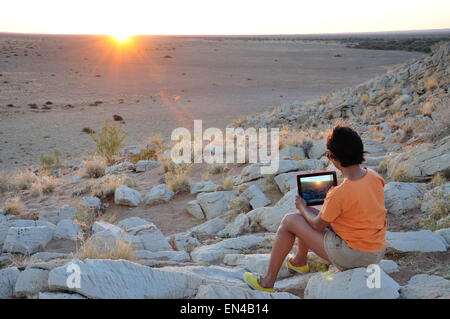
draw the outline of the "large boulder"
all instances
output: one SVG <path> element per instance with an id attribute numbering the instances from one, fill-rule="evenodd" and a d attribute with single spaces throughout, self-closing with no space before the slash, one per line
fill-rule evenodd
<path id="1" fill-rule="evenodd" d="M 368 272 L 366 268 L 357 268 L 326 276 L 319 274 L 311 277 L 304 292 L 305 299 L 395 299 L 399 297 L 398 289 L 401 287 L 380 268 L 380 287 L 369 288 L 368 279 L 372 272 Z"/>
<path id="2" fill-rule="evenodd" d="M 135 169 L 137 173 L 149 171 L 161 165 L 160 164 L 158 161 L 150 160 L 139 160 L 135 165 Z"/>
<path id="3" fill-rule="evenodd" d="M 179 233 L 171 235 L 167 238 L 172 248 L 178 251 L 191 251 L 196 247 L 200 245 L 200 242 L 194 237 L 187 233 Z"/>
<path id="4" fill-rule="evenodd" d="M 412 252 L 416 251 L 427 252 L 433 252 L 446 251 L 446 245 L 441 237 L 435 234 L 429 230 L 420 230 L 422 231 L 402 232 L 394 232 L 386 231 L 387 248 L 388 248 L 402 252 Z"/>
<path id="5" fill-rule="evenodd" d="M 389 213 L 397 215 L 401 214 L 409 210 L 417 208 L 420 206 L 420 202 L 425 192 L 429 189 L 429 185 L 426 184 L 416 183 L 390 182 L 385 185 L 384 190 L 384 195 L 385 205 Z"/>
<path id="6" fill-rule="evenodd" d="M 75 292 L 89 298 L 101 299 L 105 298 L 112 299 L 121 299 L 166 298 L 187 298 L 195 295 L 199 286 L 205 282 L 200 277 L 191 274 L 153 268 L 141 265 L 125 260 L 96 260 L 86 259 L 84 262 L 76 260 L 64 266 L 53 269 L 49 274 L 48 284 L 50 289 L 60 291 Z M 74 271 L 78 266 L 80 271 L 80 285 L 75 285 L 68 287 L 67 283 Z"/>
<path id="7" fill-rule="evenodd" d="M 190 184 L 190 192 L 191 194 L 195 194 L 203 192 L 211 192 L 215 191 L 217 186 L 216 185 L 214 182 L 210 181 L 200 181 L 202 182 L 198 182 Z"/>
<path id="8" fill-rule="evenodd" d="M 56 225 L 57 224 L 62 220 L 65 219 L 72 219 L 72 217 L 76 214 L 76 210 L 74 207 L 68 206 L 64 206 L 57 210 L 47 211 L 43 211 L 39 213 L 39 220 L 47 221 L 52 223 Z"/>
<path id="9" fill-rule="evenodd" d="M 430 180 L 438 171 L 448 176 L 450 168 L 450 136 L 448 136 L 435 144 L 430 144 L 426 143 L 416 147 L 403 153 L 398 154 L 390 159 L 387 169 L 387 174 L 390 179 L 394 175 L 403 175 L 410 179 L 417 181 Z"/>
<path id="10" fill-rule="evenodd" d="M 243 183 L 252 181 L 264 177 L 264 176 L 261 172 L 261 168 L 267 166 L 267 163 L 255 163 L 245 167 L 242 171 L 240 175 L 235 177 L 233 181 L 236 186 Z M 279 174 L 291 171 L 295 171 L 300 169 L 300 165 L 299 161 L 293 160 L 279 160 L 279 167 L 276 174 Z"/>
<path id="11" fill-rule="evenodd" d="M 271 204 L 271 200 L 268 199 L 258 186 L 254 185 L 252 185 L 246 189 L 243 193 L 242 195 L 248 200 L 252 208 L 256 209 L 254 208 L 264 207 L 270 204 Z"/>
<path id="12" fill-rule="evenodd" d="M 237 216 L 234 221 L 226 225 L 225 228 L 218 232 L 217 235 L 221 237 L 235 237 L 240 235 L 246 231 L 248 229 L 249 225 L 249 219 L 247 215 L 242 213 Z"/>
<path id="13" fill-rule="evenodd" d="M 45 226 L 53 228 L 57 227 L 53 223 L 46 221 L 37 220 L 39 221 L 30 220 L 5 220 L 7 221 L 0 222 L 0 248 L 2 247 L 6 238 L 9 228 L 14 227 L 28 227 Z"/>
<path id="14" fill-rule="evenodd" d="M 132 246 L 136 251 L 143 250 L 147 250 L 153 252 L 173 250 L 171 246 L 160 230 L 153 224 L 145 224 L 127 230 L 127 235 L 126 239 Z"/>
<path id="15" fill-rule="evenodd" d="M 14 288 L 14 295 L 17 297 L 32 297 L 40 292 L 44 292 L 48 290 L 48 277 L 49 271 L 35 268 L 30 268 L 32 269 L 27 269 L 20 273 Z"/>
<path id="16" fill-rule="evenodd" d="M 294 146 L 287 146 L 280 150 L 279 155 L 280 159 L 285 160 L 296 159 L 296 160 L 300 159 L 304 159 L 306 156 L 304 151 L 303 148 Z"/>
<path id="17" fill-rule="evenodd" d="M 59 239 L 78 240 L 82 239 L 82 235 L 83 235 L 81 228 L 79 225 L 74 223 L 73 220 L 69 219 L 62 219 L 57 225 L 55 231 L 53 235 L 53 239 Z"/>
<path id="18" fill-rule="evenodd" d="M 202 209 L 197 200 L 191 200 L 193 201 L 189 201 L 186 205 L 186 208 L 189 214 L 198 219 L 204 219 L 205 217 L 205 216 Z"/>
<path id="19" fill-rule="evenodd" d="M 118 187 L 115 191 L 114 196 L 114 200 L 115 204 L 128 206 L 135 207 L 139 205 L 141 201 L 141 196 L 139 192 L 135 190 L 124 185 Z"/>
<path id="20" fill-rule="evenodd" d="M 115 248 L 118 242 L 128 241 L 129 239 L 125 231 L 124 231 L 119 227 L 115 225 L 102 221 L 98 221 L 94 223 L 92 228 L 94 233 L 89 240 L 91 244 L 95 245 L 100 251 L 107 251 Z"/>
<path id="21" fill-rule="evenodd" d="M 228 204 L 231 200 L 239 195 L 238 191 L 232 190 L 234 191 L 221 191 L 210 193 L 201 193 L 197 195 L 197 200 L 203 211 L 207 220 L 211 219 L 225 214 L 228 210 Z"/>
<path id="22" fill-rule="evenodd" d="M 250 249 L 255 248 L 260 245 L 268 244 L 268 237 L 257 235 L 248 235 L 224 240 L 215 244 L 202 246 L 198 247 L 192 251 L 191 256 L 193 261 L 199 263 L 203 263 L 216 264 L 221 262 L 226 254 L 241 253 L 245 249 Z"/>
<path id="23" fill-rule="evenodd" d="M 127 172 L 135 169 L 135 165 L 129 162 L 124 162 L 111 166 L 110 166 L 105 169 L 105 173 L 106 175 L 111 174 L 118 174 Z"/>
<path id="24" fill-rule="evenodd" d="M 146 205 L 156 205 L 168 202 L 175 194 L 173 191 L 169 190 L 165 184 L 159 184 L 151 189 L 151 191 L 146 194 L 144 200 Z"/>
<path id="25" fill-rule="evenodd" d="M 279 226 L 282 219 L 287 213 L 287 212 L 277 207 L 264 207 L 251 210 L 247 215 L 250 221 L 250 225 L 256 227 L 260 227 L 267 231 L 276 232 Z"/>
<path id="26" fill-rule="evenodd" d="M 308 153 L 308 157 L 311 159 L 319 159 L 327 153 L 326 143 L 326 139 L 321 139 L 323 140 L 314 141 L 312 146 Z"/>
<path id="27" fill-rule="evenodd" d="M 297 189 L 297 180 L 296 176 L 299 174 L 303 174 L 306 173 L 311 172 L 310 170 L 308 171 L 300 171 L 285 173 L 277 175 L 274 179 L 282 193 L 285 194 L 291 190 Z"/>
<path id="28" fill-rule="evenodd" d="M 125 231 L 127 231 L 132 228 L 137 227 L 144 225 L 153 225 L 153 223 L 138 217 L 132 217 L 121 220 L 117 224 L 117 226 L 121 228 Z"/>
<path id="29" fill-rule="evenodd" d="M 18 278 L 20 274 L 20 271 L 16 268 L 18 267 L 9 267 L 11 268 L 0 269 L 0 299 L 11 298 L 14 294 L 14 288 Z"/>
<path id="30" fill-rule="evenodd" d="M 34 227 L 13 227 L 9 228 L 3 247 L 3 252 L 14 253 L 19 253 L 29 255 L 39 251 L 43 250 L 45 247 L 52 239 L 54 231 L 54 228 L 46 226 L 36 226 Z"/>
<path id="31" fill-rule="evenodd" d="M 409 299 L 450 299 L 450 280 L 448 280 L 438 276 L 423 274 L 412 276 L 407 285 L 400 288 L 400 294 L 402 298 Z"/>
<path id="32" fill-rule="evenodd" d="M 273 293 L 261 292 L 256 290 L 252 290 L 249 288 L 245 288 L 233 286 L 229 286 L 214 284 L 208 285 L 201 285 L 195 298 L 196 299 L 299 299 L 301 298 L 286 292 L 277 292 Z"/>
<path id="33" fill-rule="evenodd" d="M 198 225 L 191 228 L 190 231 L 191 233 L 195 233 L 215 235 L 216 234 L 227 226 L 226 225 L 225 223 L 221 218 L 217 217 Z"/>

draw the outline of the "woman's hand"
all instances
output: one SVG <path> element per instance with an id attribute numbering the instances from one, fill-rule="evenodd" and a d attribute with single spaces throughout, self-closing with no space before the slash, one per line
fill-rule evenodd
<path id="1" fill-rule="evenodd" d="M 307 207 L 305 200 L 297 194 L 295 200 L 295 205 L 297 209 L 301 212 L 303 212 L 304 208 Z"/>

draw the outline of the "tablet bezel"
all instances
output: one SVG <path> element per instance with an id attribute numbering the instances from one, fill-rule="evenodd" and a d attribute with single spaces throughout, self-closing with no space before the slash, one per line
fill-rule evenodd
<path id="1" fill-rule="evenodd" d="M 301 198 L 303 198 L 302 193 L 300 179 L 303 177 L 310 177 L 326 175 L 333 175 L 333 186 L 336 187 L 337 185 L 337 176 L 336 171 L 324 171 L 320 172 L 308 173 L 298 174 L 296 175 L 297 183 L 297 187 L 298 193 Z M 324 201 L 323 199 L 320 203 L 308 204 L 307 202 L 307 206 L 318 206 L 323 205 Z"/>

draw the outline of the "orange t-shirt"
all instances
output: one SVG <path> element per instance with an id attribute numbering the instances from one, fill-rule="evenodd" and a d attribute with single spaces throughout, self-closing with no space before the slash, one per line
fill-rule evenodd
<path id="1" fill-rule="evenodd" d="M 346 242 L 348 246 L 354 249 L 367 252 L 377 252 L 384 248 L 386 244 L 386 215 L 387 211 L 384 202 L 384 189 L 385 181 L 379 174 L 372 170 L 366 168 L 367 172 L 363 178 L 355 181 L 344 179 L 342 184 L 329 190 L 327 194 L 322 208 L 320 217 L 325 221 L 331 223 L 332 230 Z"/>

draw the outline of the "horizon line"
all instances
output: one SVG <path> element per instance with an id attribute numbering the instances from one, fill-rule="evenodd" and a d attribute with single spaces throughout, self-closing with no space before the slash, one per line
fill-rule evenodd
<path id="1" fill-rule="evenodd" d="M 187 37 L 190 36 L 194 37 L 207 36 L 217 36 L 221 37 L 230 36 L 237 36 L 235 37 L 244 36 L 311 36 L 338 35 L 378 34 L 406 33 L 410 33 L 443 32 L 443 33 L 450 32 L 450 26 L 449 28 L 431 29 L 423 29 L 401 30 L 377 31 L 357 31 L 321 33 L 288 33 L 248 34 L 177 34 L 131 34 L 131 36 L 183 36 Z M 18 32 L 0 31 L 0 35 L 29 35 L 52 36 L 109 36 L 112 34 L 98 33 L 49 33 L 27 32 Z"/>

